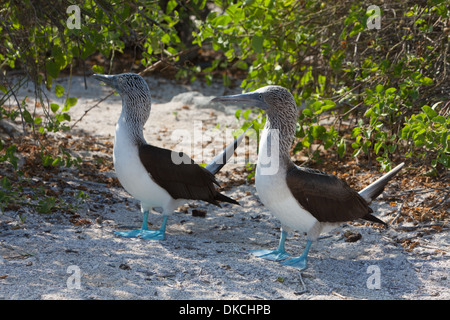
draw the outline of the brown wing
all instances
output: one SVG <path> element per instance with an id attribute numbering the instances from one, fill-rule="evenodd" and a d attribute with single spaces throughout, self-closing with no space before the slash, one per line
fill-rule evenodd
<path id="1" fill-rule="evenodd" d="M 237 202 L 219 193 L 215 188 L 214 184 L 219 185 L 212 173 L 198 165 L 188 156 L 181 152 L 174 152 L 170 150 L 157 147 L 150 145 L 143 145 L 139 147 L 139 156 L 141 161 L 156 183 L 167 191 L 175 199 L 183 199 L 202 200 L 220 206 L 218 201 L 224 201 L 237 204 Z"/>
<path id="2" fill-rule="evenodd" d="M 347 183 L 339 179 L 335 176 L 315 170 L 293 166 L 288 169 L 286 178 L 288 187 L 301 206 L 308 211 L 320 222 L 342 222 L 361 218 L 366 219 L 372 210 L 364 199 L 355 191 L 348 186 Z"/>

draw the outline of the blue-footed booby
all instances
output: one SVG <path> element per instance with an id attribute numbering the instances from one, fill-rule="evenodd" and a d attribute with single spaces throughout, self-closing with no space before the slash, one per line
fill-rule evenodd
<path id="1" fill-rule="evenodd" d="M 255 180 L 256 189 L 262 202 L 281 222 L 281 235 L 278 248 L 274 250 L 262 249 L 251 252 L 256 256 L 275 261 L 282 261 L 283 265 L 291 266 L 302 270 L 307 268 L 307 257 L 312 242 L 317 240 L 321 232 L 329 231 L 344 222 L 356 219 L 362 219 L 386 225 L 385 223 L 371 214 L 373 210 L 368 205 L 381 193 L 388 182 L 403 167 L 402 163 L 358 193 L 334 175 L 315 170 L 297 166 L 290 160 L 290 149 L 295 135 L 297 118 L 297 106 L 294 98 L 287 88 L 279 86 L 267 86 L 249 93 L 213 98 L 213 102 L 232 103 L 245 106 L 256 106 L 266 111 L 267 121 L 260 139 L 258 159 L 256 167 Z M 285 250 L 285 241 L 288 231 L 307 232 L 307 242 L 303 253 L 298 257 L 288 259 L 290 255 Z"/>
<path id="2" fill-rule="evenodd" d="M 149 117 L 151 109 L 151 92 L 146 82 L 140 75 L 132 73 L 126 73 L 115 75 L 92 75 L 96 79 L 102 81 L 117 90 L 122 99 L 122 110 L 116 127 L 113 154 L 113 161 L 116 174 L 120 182 L 126 191 L 140 202 L 143 215 L 143 223 L 141 229 L 125 231 L 115 231 L 116 234 L 125 237 L 138 237 L 151 240 L 164 240 L 168 215 L 172 214 L 176 208 L 183 204 L 188 200 L 202 200 L 220 207 L 219 202 L 239 203 L 216 190 L 215 185 L 219 185 L 214 175 L 224 166 L 242 140 L 245 132 L 231 144 L 209 164 L 204 168 L 196 164 L 190 157 L 183 153 L 157 147 L 147 143 L 143 134 L 143 128 Z M 155 208 L 162 208 L 163 220 L 160 230 L 149 230 L 147 222 L 149 211 Z"/>

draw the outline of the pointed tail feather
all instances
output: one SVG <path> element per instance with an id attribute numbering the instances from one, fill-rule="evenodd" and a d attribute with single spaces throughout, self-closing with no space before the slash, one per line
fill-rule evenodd
<path id="1" fill-rule="evenodd" d="M 250 126 L 247 130 L 234 140 L 234 142 L 230 144 L 205 167 L 208 171 L 215 175 L 227 162 L 231 157 L 234 153 L 234 152 L 242 141 L 246 133 L 252 126 Z"/>
<path id="2" fill-rule="evenodd" d="M 359 192 L 360 196 L 361 196 L 369 203 L 370 203 L 382 193 L 384 189 L 387 184 L 400 170 L 404 165 L 404 163 L 401 163 L 396 167 L 380 178 Z"/>
<path id="3" fill-rule="evenodd" d="M 367 214 L 360 219 L 366 220 L 372 222 L 378 223 L 384 225 L 386 227 L 388 227 L 388 224 L 385 222 L 374 216 L 369 213 Z"/>
<path id="4" fill-rule="evenodd" d="M 240 205 L 240 203 L 233 199 L 225 195 L 218 192 L 217 193 L 215 199 L 216 200 L 222 202 L 226 202 L 238 205 Z"/>

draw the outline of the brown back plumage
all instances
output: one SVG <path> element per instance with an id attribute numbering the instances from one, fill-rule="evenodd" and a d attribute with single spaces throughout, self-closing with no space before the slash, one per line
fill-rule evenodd
<path id="1" fill-rule="evenodd" d="M 309 212 L 320 222 L 340 222 L 362 218 L 373 211 L 368 205 L 366 201 L 344 181 L 339 179 L 335 176 L 315 170 L 298 167 L 294 165 L 287 170 L 286 179 L 288 187 L 293 195 L 303 208 Z"/>
<path id="2" fill-rule="evenodd" d="M 198 165 L 188 156 L 180 151 L 180 153 L 146 144 L 139 146 L 139 156 L 142 163 L 153 179 L 159 186 L 163 188 L 175 199 L 183 199 L 202 200 L 211 203 L 220 207 L 219 201 L 231 203 L 240 205 L 238 202 L 218 192 L 213 184 L 219 185 L 213 174 L 204 168 Z M 176 158 L 177 164 L 172 160 Z"/>

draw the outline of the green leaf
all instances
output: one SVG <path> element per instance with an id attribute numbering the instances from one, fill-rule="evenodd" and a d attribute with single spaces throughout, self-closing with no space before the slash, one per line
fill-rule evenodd
<path id="1" fill-rule="evenodd" d="M 442 125 L 444 125 L 446 121 L 446 118 L 443 116 L 439 115 L 433 118 L 433 122 L 438 123 Z"/>
<path id="2" fill-rule="evenodd" d="M 239 109 L 235 112 L 235 116 L 237 120 L 239 120 L 242 110 L 240 109 Z"/>
<path id="3" fill-rule="evenodd" d="M 324 147 L 325 149 L 329 149 L 334 143 L 333 139 L 327 139 L 324 144 Z"/>
<path id="4" fill-rule="evenodd" d="M 248 120 L 249 116 L 252 111 L 253 110 L 249 109 L 245 111 L 244 110 L 243 114 L 242 114 L 245 120 Z"/>
<path id="5" fill-rule="evenodd" d="M 422 108 L 422 109 L 429 118 L 432 119 L 437 116 L 437 112 L 427 105 L 424 105 Z"/>
<path id="6" fill-rule="evenodd" d="M 262 53 L 263 51 L 263 47 L 264 37 L 259 34 L 255 34 L 252 39 L 252 46 L 253 50 L 257 53 Z"/>
<path id="7" fill-rule="evenodd" d="M 171 0 L 167 3 L 166 10 L 166 14 L 168 14 L 172 12 L 176 7 L 177 6 L 177 2 L 175 0 Z"/>
<path id="8" fill-rule="evenodd" d="M 396 92 L 397 90 L 396 88 L 390 87 L 392 88 L 388 88 L 385 92 L 385 96 L 387 96 L 391 95 L 391 94 Z"/>
<path id="9" fill-rule="evenodd" d="M 388 146 L 388 150 L 390 154 L 393 154 L 395 151 L 397 147 L 397 146 L 396 144 L 392 144 Z"/>
<path id="10" fill-rule="evenodd" d="M 46 70 L 49 75 L 53 78 L 57 78 L 59 74 L 60 69 L 58 65 L 54 62 L 50 60 L 46 62 Z"/>
<path id="11" fill-rule="evenodd" d="M 213 19 L 212 24 L 215 27 L 228 25 L 232 20 L 233 19 L 229 16 L 225 14 L 218 16 L 217 17 Z"/>
<path id="12" fill-rule="evenodd" d="M 337 150 L 338 152 L 339 157 L 342 158 L 345 154 L 346 148 L 346 144 L 343 138 L 341 138 L 343 139 L 339 142 Z"/>
<path id="13" fill-rule="evenodd" d="M 6 94 L 8 91 L 8 89 L 4 86 L 1 84 L 0 85 L 0 91 L 1 91 Z"/>
<path id="14" fill-rule="evenodd" d="M 425 137 L 422 135 L 418 135 L 414 137 L 414 143 L 416 147 L 420 147 L 424 145 L 425 143 Z"/>
<path id="15" fill-rule="evenodd" d="M 313 111 L 312 113 L 311 109 L 307 108 L 302 110 L 302 115 L 308 116 L 309 117 L 313 116 Z"/>
<path id="16" fill-rule="evenodd" d="M 28 110 L 23 110 L 22 114 L 25 122 L 28 123 L 34 123 L 33 117 L 32 116 Z"/>
<path id="17" fill-rule="evenodd" d="M 320 125 L 321 126 L 314 126 L 311 128 L 311 132 L 312 136 L 316 139 L 320 139 L 325 132 L 326 132 L 326 128 L 325 127 Z"/>
<path id="18" fill-rule="evenodd" d="M 42 123 L 42 118 L 37 116 L 36 118 L 35 116 L 34 123 L 34 124 L 38 125 Z"/>
<path id="19" fill-rule="evenodd" d="M 364 26 L 361 23 L 357 22 L 356 22 L 352 30 L 349 35 L 351 37 L 356 35 L 362 31 L 364 30 Z"/>
<path id="20" fill-rule="evenodd" d="M 77 98 L 75 97 L 70 97 L 66 100 L 65 104 L 65 108 L 64 106 L 63 112 L 66 111 L 67 111 L 73 106 L 77 104 Z"/>
<path id="21" fill-rule="evenodd" d="M 52 54 L 54 59 L 55 64 L 57 65 L 60 70 L 64 68 L 67 64 L 67 60 L 65 55 L 62 49 L 58 46 L 54 46 L 52 50 Z"/>
<path id="22" fill-rule="evenodd" d="M 374 148 L 375 153 L 378 154 L 382 146 L 383 147 L 384 147 L 384 143 L 381 141 L 379 141 L 375 143 Z"/>
<path id="23" fill-rule="evenodd" d="M 50 166 L 53 161 L 52 157 L 49 155 L 42 155 L 42 163 L 44 167 Z"/>
<path id="24" fill-rule="evenodd" d="M 58 84 L 55 87 L 55 93 L 57 97 L 62 97 L 60 96 L 64 95 L 65 90 L 64 87 Z"/>
<path id="25" fill-rule="evenodd" d="M 171 39 L 170 35 L 166 33 L 167 34 L 165 34 L 160 38 L 161 40 L 164 44 L 168 44 L 170 43 L 170 39 Z"/>
<path id="26" fill-rule="evenodd" d="M 345 57 L 344 52 L 345 51 L 340 50 L 336 50 L 332 55 L 329 61 L 330 66 L 335 70 L 339 70 L 341 68 L 344 57 Z"/>
<path id="27" fill-rule="evenodd" d="M 81 58 L 84 60 L 86 59 L 92 54 L 96 51 L 96 46 L 93 42 L 86 40 L 84 44 L 84 46 L 82 46 Z"/>
<path id="28" fill-rule="evenodd" d="M 431 85 L 433 84 L 433 80 L 430 78 L 425 76 L 420 79 L 420 80 L 423 85 Z"/>
<path id="29" fill-rule="evenodd" d="M 93 65 L 93 67 L 92 68 L 94 73 L 99 74 L 104 74 L 105 72 L 104 68 L 103 66 Z"/>
<path id="30" fill-rule="evenodd" d="M 53 113 L 56 113 L 60 107 L 58 104 L 52 103 L 51 102 L 50 107 Z"/>
<path id="31" fill-rule="evenodd" d="M 375 91 L 378 93 L 380 93 L 382 90 L 383 92 L 384 86 L 380 84 L 378 86 L 377 84 Z"/>
<path id="32" fill-rule="evenodd" d="M 247 63 L 244 61 L 241 60 L 234 64 L 234 67 L 236 67 L 242 70 L 248 70 L 248 68 L 249 68 Z"/>

